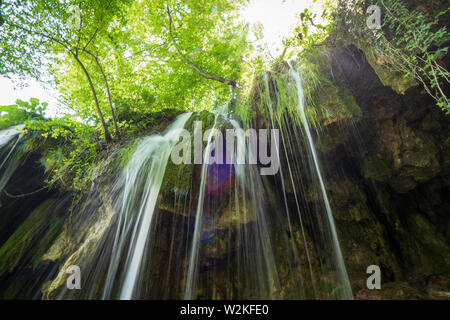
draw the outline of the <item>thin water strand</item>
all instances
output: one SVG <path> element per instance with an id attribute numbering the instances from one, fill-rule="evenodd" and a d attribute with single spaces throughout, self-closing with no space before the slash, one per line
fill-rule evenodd
<path id="1" fill-rule="evenodd" d="M 347 299 L 351 299 L 353 295 L 345 265 L 340 247 L 333 216 L 328 197 L 322 176 L 319 162 L 311 133 L 305 112 L 304 93 L 300 73 L 290 65 L 290 74 L 296 83 L 298 95 L 298 103 L 301 119 L 304 126 L 307 137 L 308 143 L 313 160 L 314 166 L 318 179 L 327 215 L 334 247 L 334 253 L 336 257 L 338 270 L 343 289 L 343 297 Z"/>

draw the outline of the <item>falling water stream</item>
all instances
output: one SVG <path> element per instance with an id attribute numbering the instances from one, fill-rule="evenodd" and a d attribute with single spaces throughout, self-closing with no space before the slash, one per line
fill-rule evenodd
<path id="1" fill-rule="evenodd" d="M 116 278 L 117 268 L 122 254 L 126 251 L 125 270 L 125 276 L 120 294 L 120 299 L 131 299 L 138 279 L 142 260 L 145 254 L 145 250 L 149 240 L 149 236 L 159 193 L 170 154 L 173 148 L 180 138 L 180 134 L 191 114 L 187 113 L 178 117 L 174 123 L 169 127 L 164 135 L 147 137 L 140 143 L 134 155 L 124 170 L 116 183 L 115 189 L 120 195 L 116 203 L 119 218 L 110 266 L 103 295 L 104 299 L 109 296 L 111 287 Z"/>
<path id="2" fill-rule="evenodd" d="M 211 163 L 210 157 L 217 152 L 217 133 L 229 128 L 241 133 L 246 126 L 236 119 L 230 119 L 227 106 L 213 111 L 214 121 L 210 132 L 205 138 L 202 166 L 193 166 L 192 170 L 198 172 L 198 185 L 192 185 L 190 190 L 173 189 L 175 211 L 160 212 L 161 192 L 172 151 L 182 136 L 181 131 L 196 114 L 186 113 L 179 116 L 162 135 L 154 135 L 141 139 L 127 164 L 113 182 L 110 189 L 92 193 L 78 209 L 83 217 L 100 216 L 92 227 L 93 233 L 80 238 L 79 248 L 67 258 L 66 265 L 76 264 L 84 268 L 85 290 L 79 293 L 60 289 L 58 298 L 130 299 L 168 297 L 189 299 L 210 298 L 245 299 L 322 298 L 352 299 L 352 294 L 319 161 L 305 111 L 304 96 L 300 74 L 291 65 L 289 75 L 295 81 L 298 98 L 298 111 L 303 127 L 291 134 L 289 128 L 282 131 L 282 145 L 276 147 L 279 162 L 283 153 L 285 165 L 273 179 L 282 181 L 280 190 L 271 190 L 268 181 L 258 173 L 259 165 L 246 163 L 241 160 L 257 157 L 245 136 L 237 135 L 237 143 L 233 144 L 233 160 L 231 164 Z M 0 192 L 16 168 L 8 165 L 21 138 L 17 130 L 8 136 L 5 131 L 0 131 Z M 314 211 L 302 199 L 305 185 L 298 179 L 299 169 L 307 165 L 315 185 L 319 187 L 322 206 Z M 265 76 L 269 127 L 276 128 L 274 109 L 269 90 L 269 78 Z M 294 138 L 301 138 L 307 146 L 307 164 L 289 156 L 301 143 Z M 62 267 L 52 286 L 56 288 L 63 286 L 64 271 Z M 90 218 L 72 228 L 86 229 Z M 161 252 L 160 245 L 167 242 L 167 247 Z M 287 184 L 291 184 L 293 192 L 288 190 Z"/>
<path id="3" fill-rule="evenodd" d="M 228 242 L 236 241 L 236 248 L 228 248 L 227 257 L 227 277 L 230 282 L 240 282 L 245 283 L 238 294 L 240 298 L 251 297 L 255 298 L 280 299 L 281 288 L 278 277 L 277 267 L 274 255 L 275 249 L 271 235 L 269 214 L 265 206 L 265 200 L 264 188 L 256 165 L 246 164 L 244 159 L 257 156 L 251 153 L 252 149 L 242 133 L 242 128 L 239 122 L 233 119 L 229 120 L 227 108 L 221 108 L 215 114 L 213 129 L 209 135 L 204 157 L 201 174 L 201 182 L 195 218 L 195 224 L 188 269 L 185 299 L 197 299 L 196 291 L 200 269 L 199 262 L 202 258 L 200 253 L 202 228 L 209 219 L 204 216 L 204 212 L 213 212 L 216 208 L 208 195 L 207 181 L 213 179 L 215 185 L 221 185 L 225 181 L 234 179 L 234 184 L 229 186 L 234 196 L 229 196 L 228 203 L 234 210 L 236 222 L 228 225 L 229 229 L 235 229 L 235 235 L 227 235 Z M 233 161 L 231 167 L 224 164 L 214 164 L 208 159 L 217 147 L 214 130 L 219 130 L 224 123 L 228 123 L 237 133 L 237 140 L 233 147 Z M 236 257 L 234 262 L 229 262 L 232 256 Z M 216 210 L 215 215 L 221 215 L 222 213 Z M 210 281 L 212 287 L 215 281 Z M 214 271 L 212 276 L 217 277 Z"/>
<path id="4" fill-rule="evenodd" d="M 227 108 L 223 107 L 216 112 L 213 126 L 208 137 L 207 144 L 203 157 L 203 161 L 201 175 L 201 181 L 199 191 L 199 195 L 195 218 L 195 224 L 189 263 L 186 288 L 185 299 L 195 299 L 195 283 L 198 267 L 199 244 L 202 222 L 203 211 L 205 192 L 205 186 L 207 171 L 209 163 L 209 158 L 211 154 L 212 140 L 218 127 L 218 122 L 221 118 L 226 117 Z"/>
<path id="5" fill-rule="evenodd" d="M 19 130 L 24 126 L 20 125 L 4 130 L 0 130 L 0 150 L 4 150 L 4 154 L 0 154 L 0 193 L 6 185 L 16 169 L 18 167 L 19 163 L 17 148 L 22 139 L 22 135 Z"/>
<path id="6" fill-rule="evenodd" d="M 313 139 L 311 133 L 305 111 L 305 100 L 301 77 L 299 72 L 290 65 L 290 74 L 296 83 L 298 95 L 298 104 L 302 121 L 306 134 L 308 143 L 313 160 L 313 162 L 319 183 L 329 223 L 334 250 L 335 259 L 336 259 L 339 277 L 342 282 L 343 297 L 347 299 L 352 298 L 352 292 L 348 276 L 340 247 L 332 212 L 325 186 L 323 180 L 319 162 Z"/>

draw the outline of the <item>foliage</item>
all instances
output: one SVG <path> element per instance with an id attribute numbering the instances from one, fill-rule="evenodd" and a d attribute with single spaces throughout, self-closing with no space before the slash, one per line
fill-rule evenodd
<path id="1" fill-rule="evenodd" d="M 16 104 L 7 106 L 0 106 L 0 130 L 2 130 L 10 127 L 16 125 L 35 119 L 42 119 L 44 116 L 44 112 L 48 104 L 44 102 L 45 103 L 40 103 L 38 99 L 32 98 L 27 102 L 17 99 Z"/>
<path id="2" fill-rule="evenodd" d="M 51 185 L 55 183 L 61 184 L 65 187 L 77 190 L 82 189 L 89 182 L 90 177 L 87 173 L 90 166 L 96 159 L 98 154 L 98 150 L 101 146 L 100 137 L 97 130 L 90 126 L 82 123 L 66 115 L 63 117 L 50 120 L 28 121 L 25 122 L 25 130 L 32 135 L 33 139 L 44 140 L 40 144 L 46 144 L 51 147 L 46 151 L 42 161 L 44 165 L 49 173 L 50 179 L 46 181 Z"/>
<path id="3" fill-rule="evenodd" d="M 355 43 L 360 47 L 369 49 L 392 70 L 400 71 L 405 78 L 411 77 L 423 85 L 428 94 L 435 100 L 437 105 L 448 114 L 450 110 L 449 99 L 445 89 L 450 83 L 450 74 L 443 64 L 441 59 L 448 54 L 450 34 L 446 27 L 439 20 L 450 11 L 450 8 L 438 13 L 433 19 L 416 10 L 408 10 L 402 1 L 392 0 L 380 0 L 376 3 L 382 10 L 383 14 L 382 25 L 380 29 L 369 30 L 366 23 L 368 17 L 365 13 L 369 3 L 363 0 L 353 0 L 345 2 L 341 1 L 332 13 L 333 24 L 332 35 L 336 41 L 344 42 L 344 37 Z"/>
<path id="4" fill-rule="evenodd" d="M 32 76 L 42 80 L 51 77 L 60 93 L 60 100 L 85 122 L 95 126 L 101 124 L 106 140 L 109 140 L 109 133 L 114 126 L 117 138 L 121 128 L 133 126 L 155 113 L 168 108 L 186 110 L 210 108 L 227 102 L 234 94 L 228 85 L 206 78 L 204 74 L 240 81 L 243 57 L 248 57 L 246 42 L 246 28 L 236 22 L 239 7 L 244 1 L 239 0 L 214 2 L 190 0 L 115 1 L 92 0 L 48 1 L 13 0 L 4 2 L 3 8 L 5 23 L 1 28 L 0 43 L 0 53 L 5 59 L 0 62 L 0 73 L 4 75 Z M 68 10 L 73 5 L 80 6 L 81 22 L 79 30 L 68 25 L 73 13 Z M 172 32 L 169 32 L 169 22 L 168 7 L 172 18 Z M 197 66 L 201 73 L 191 65 Z"/>
<path id="5" fill-rule="evenodd" d="M 402 1 L 392 0 L 379 0 L 375 3 L 364 0 L 336 1 L 324 1 L 324 8 L 321 18 L 326 22 L 322 25 L 315 25 L 314 21 L 318 17 L 307 9 L 301 14 L 301 18 L 296 30 L 296 36 L 286 40 L 286 45 L 295 48 L 302 52 L 301 56 L 314 51 L 316 47 L 337 45 L 344 46 L 349 43 L 354 43 L 365 50 L 366 54 L 373 56 L 380 62 L 384 63 L 384 67 L 399 72 L 405 79 L 413 79 L 422 84 L 426 91 L 446 113 L 450 113 L 449 97 L 446 92 L 450 83 L 450 73 L 445 67 L 441 60 L 448 54 L 450 37 L 450 33 L 445 26 L 442 26 L 441 20 L 450 12 L 449 8 L 438 13 L 432 18 L 417 10 L 408 10 Z M 381 8 L 383 13 L 382 26 L 378 29 L 370 30 L 366 23 L 369 16 L 366 13 L 367 8 L 374 3 Z"/>
<path id="6" fill-rule="evenodd" d="M 177 48 L 190 61 L 206 73 L 239 81 L 242 57 L 246 52 L 245 29 L 235 23 L 239 1 L 217 1 L 213 4 L 208 1 L 168 1 L 154 0 L 143 2 L 134 1 L 122 19 L 110 25 L 109 31 L 102 36 L 98 35 L 96 44 L 90 44 L 100 57 L 111 87 L 113 104 L 120 120 L 133 121 L 133 125 L 139 124 L 134 119 L 145 119 L 164 109 L 193 110 L 205 109 L 222 104 L 230 99 L 232 94 L 228 85 L 204 77 L 177 54 Z M 64 101 L 79 115 L 92 121 L 92 110 L 87 88 L 83 84 L 84 78 L 81 70 L 70 63 L 61 63 L 56 70 L 59 91 L 62 92 Z M 92 73 L 92 79 L 96 87 L 100 86 L 103 80 L 99 73 Z M 102 104 L 106 104 L 107 98 L 104 91 L 99 91 L 98 96 Z M 106 124 L 111 123 L 112 115 L 108 110 L 104 110 Z M 172 24 L 172 35 L 169 31 L 169 17 L 166 9 L 171 8 Z M 89 69 L 94 68 L 94 61 L 85 61 Z"/>
<path id="7" fill-rule="evenodd" d="M 40 119 L 24 122 L 25 126 L 24 130 L 29 138 L 26 143 L 28 152 L 38 151 L 43 153 L 42 162 L 45 167 L 49 177 L 46 181 L 50 186 L 57 185 L 66 189 L 77 191 L 85 190 L 91 183 L 95 177 L 106 169 L 109 174 L 114 174 L 124 167 L 136 146 L 137 137 L 148 133 L 148 127 L 140 128 L 139 124 L 146 124 L 152 128 L 151 132 L 160 133 L 169 124 L 178 113 L 171 109 L 150 115 L 136 124 L 130 121 L 119 121 L 119 127 L 128 134 L 119 142 L 113 145 L 106 144 L 102 141 L 99 128 L 81 122 L 74 117 L 67 115 L 61 118 L 47 119 Z"/>
<path id="8" fill-rule="evenodd" d="M 79 42 L 88 42 L 91 38 L 92 33 L 98 28 L 100 23 L 106 24 L 111 16 L 118 8 L 118 1 L 108 1 L 108 5 L 104 5 L 104 1 L 98 0 L 81 1 L 17 0 L 12 1 L 2 0 L 2 15 L 5 21 L 0 34 L 0 53 L 2 57 L 0 64 L 0 73 L 5 76 L 13 74 L 24 76 L 31 75 L 37 77 L 41 76 L 43 72 L 48 71 L 49 63 L 60 62 L 67 57 L 58 55 L 73 47 Z M 86 11 L 86 15 L 83 19 L 83 28 L 75 29 L 68 23 L 72 15 L 68 8 L 75 5 L 79 6 Z"/>
<path id="9" fill-rule="evenodd" d="M 102 124 L 106 141 L 111 140 L 97 96 L 97 90 L 92 82 L 91 76 L 92 70 L 87 69 L 80 54 L 89 55 L 89 59 L 98 57 L 87 49 L 94 42 L 97 35 L 106 32 L 109 26 L 129 1 L 113 0 L 107 2 L 100 0 L 91 0 L 87 1 L 73 0 L 68 1 L 48 0 L 16 0 L 14 1 L 4 1 L 2 5 L 2 12 L 5 23 L 1 26 L 0 39 L 0 54 L 3 58 L 0 62 L 0 74 L 7 76 L 14 74 L 24 77 L 31 76 L 40 79 L 68 61 L 72 64 L 76 64 L 83 72 L 85 79 L 83 86 L 90 89 L 95 107 L 93 114 L 97 113 L 98 119 Z M 74 18 L 73 13 L 69 9 L 74 6 L 79 8 L 81 16 L 77 16 L 80 20 L 79 26 L 75 26 L 71 22 Z M 101 69 L 101 65 L 96 62 L 95 66 Z"/>
<path id="10" fill-rule="evenodd" d="M 220 0 L 213 3 L 206 0 L 154 0 L 143 2 L 135 2 L 128 14 L 128 24 L 125 31 L 118 37 L 127 37 L 128 41 L 120 41 L 120 50 L 129 57 L 123 62 L 129 81 L 122 84 L 129 88 L 131 84 L 139 83 L 139 88 L 133 88 L 130 92 L 142 100 L 148 100 L 147 108 L 178 108 L 192 110 L 198 110 L 222 104 L 230 99 L 230 88 L 225 84 L 205 78 L 183 59 L 181 55 L 207 74 L 238 81 L 240 75 L 242 56 L 246 49 L 245 30 L 235 23 L 239 1 Z"/>
<path id="11" fill-rule="evenodd" d="M 294 31 L 294 36 L 285 40 L 285 45 L 288 47 L 293 47 L 302 52 L 306 51 L 318 45 L 322 44 L 329 35 L 331 28 L 331 24 L 329 24 L 330 14 L 332 7 L 331 1 L 324 1 L 322 5 L 323 9 L 319 19 L 323 21 L 323 24 L 315 22 L 319 18 L 316 14 L 311 12 L 309 9 L 305 8 L 303 12 L 299 14 L 299 22 Z"/>
<path id="12" fill-rule="evenodd" d="M 445 44 L 450 40 L 450 34 L 445 26 L 439 28 L 439 18 L 450 11 L 450 7 L 439 13 L 431 20 L 421 12 L 415 11 L 408 11 L 401 1 L 381 0 L 381 3 L 386 10 L 384 26 L 392 32 L 393 36 L 389 42 L 382 31 L 376 33 L 382 52 L 390 58 L 391 64 L 405 72 L 405 76 L 412 76 L 423 84 L 425 89 L 436 101 L 438 106 L 442 108 L 448 114 L 450 114 L 450 103 L 449 98 L 444 91 L 443 86 L 450 84 L 450 73 L 441 65 L 440 61 L 448 52 L 449 46 Z"/>

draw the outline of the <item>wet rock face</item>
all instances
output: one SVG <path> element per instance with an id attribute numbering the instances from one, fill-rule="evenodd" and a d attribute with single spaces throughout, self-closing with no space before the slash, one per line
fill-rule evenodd
<path id="1" fill-rule="evenodd" d="M 43 189 L 44 171 L 38 163 L 39 159 L 39 155 L 35 154 L 30 155 L 26 155 L 19 161 L 21 163 L 9 180 L 7 184 L 0 194 L 0 246 L 7 240 L 16 229 L 26 218 L 30 213 L 33 208 L 49 197 L 53 193 Z M 20 195 L 36 192 L 40 190 L 40 192 L 24 197 Z"/>
<path id="2" fill-rule="evenodd" d="M 389 88 L 383 86 L 362 52 L 352 47 L 354 54 L 350 55 L 346 52 L 338 52 L 334 54 L 334 61 L 335 67 L 340 69 L 347 85 L 350 89 L 363 112 L 363 118 L 360 122 L 358 129 L 366 149 L 364 156 L 359 156 L 361 173 L 364 178 L 380 182 L 387 182 L 396 193 L 406 193 L 416 188 L 418 184 L 426 182 L 440 175 L 446 175 L 449 171 L 449 143 L 450 121 L 434 104 L 431 98 L 418 88 L 409 89 L 404 96 L 397 94 Z M 348 141 L 336 141 L 342 144 Z"/>
<path id="3" fill-rule="evenodd" d="M 405 112 L 393 118 L 385 120 L 381 119 L 376 121 L 374 128 L 373 146 L 368 156 L 362 160 L 361 169 L 363 176 L 374 180 L 388 182 L 393 189 L 399 193 L 405 193 L 411 191 L 420 183 L 428 181 L 449 169 L 445 162 L 441 163 L 441 159 L 446 157 L 446 151 L 439 141 L 440 137 L 436 137 L 432 132 L 423 130 L 424 123 L 411 123 L 405 117 Z M 442 132 L 448 128 L 448 124 L 436 122 L 437 128 L 437 132 Z M 433 109 L 428 110 L 433 113 Z"/>
<path id="4" fill-rule="evenodd" d="M 399 299 L 448 297 L 445 281 L 437 281 L 439 289 L 431 288 L 424 279 L 431 277 L 448 277 L 448 268 L 450 264 L 449 219 L 450 207 L 448 202 L 449 182 L 449 148 L 450 118 L 442 112 L 420 87 L 410 88 L 402 95 L 395 93 L 390 87 L 385 87 L 361 51 L 351 47 L 344 51 L 335 51 L 333 55 L 333 65 L 340 70 L 345 84 L 349 88 L 363 113 L 362 118 L 353 123 L 341 122 L 337 129 L 348 139 L 340 140 L 334 138 L 336 127 L 325 128 L 317 134 L 319 140 L 326 140 L 329 134 L 334 142 L 329 148 L 318 148 L 323 161 L 327 187 L 338 226 L 341 244 L 352 284 L 360 299 Z M 389 283 L 378 294 L 366 289 L 366 267 L 372 264 L 381 266 L 383 282 Z"/>
<path id="5" fill-rule="evenodd" d="M 0 299 L 40 299 L 42 295 L 41 289 L 44 283 L 57 275 L 59 266 L 59 257 L 52 259 L 47 259 L 45 255 L 59 235 L 63 228 L 64 221 L 67 215 L 72 197 L 70 193 L 45 188 L 45 171 L 40 163 L 41 155 L 37 152 L 25 152 L 21 143 L 18 147 L 19 154 L 16 159 L 18 166 L 0 194 Z"/>

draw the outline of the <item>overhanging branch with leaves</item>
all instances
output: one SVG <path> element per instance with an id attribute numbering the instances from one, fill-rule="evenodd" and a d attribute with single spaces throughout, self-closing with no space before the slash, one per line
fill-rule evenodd
<path id="1" fill-rule="evenodd" d="M 168 29 L 169 33 L 170 41 L 173 45 L 177 53 L 181 58 L 181 59 L 189 65 L 195 70 L 202 76 L 208 79 L 216 81 L 227 84 L 233 87 L 237 87 L 237 81 L 233 80 L 226 79 L 222 77 L 204 72 L 200 67 L 195 64 L 184 55 L 176 43 L 175 39 L 173 35 L 173 21 L 169 6 L 167 4 L 166 10 L 169 20 L 169 25 Z"/>

